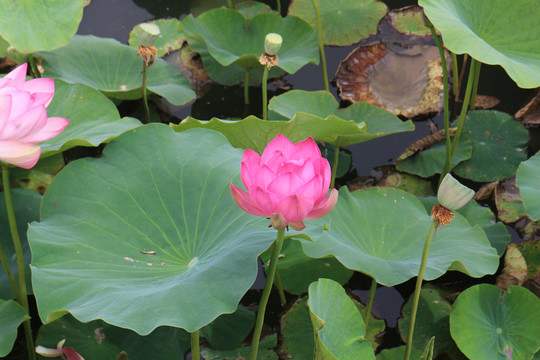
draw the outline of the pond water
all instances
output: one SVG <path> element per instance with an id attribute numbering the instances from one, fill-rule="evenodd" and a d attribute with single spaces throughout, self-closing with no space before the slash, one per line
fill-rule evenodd
<path id="1" fill-rule="evenodd" d="M 78 30 L 78 34 L 92 34 L 102 37 L 112 37 L 127 44 L 128 34 L 135 25 L 155 18 L 182 17 L 197 5 L 197 1 L 105 0 L 93 0 L 90 6 L 85 9 L 83 19 Z M 427 118 L 415 121 L 416 131 L 392 135 L 347 147 L 352 154 L 352 166 L 345 179 L 351 180 L 359 176 L 367 176 L 377 174 L 376 167 L 393 164 L 398 156 L 414 141 L 431 133 Z M 238 118 L 244 116 L 243 93 L 243 86 L 226 87 L 215 84 L 205 96 L 186 106 L 169 108 L 178 121 L 190 115 L 198 119 L 205 120 L 215 116 L 223 118 Z M 531 91 L 518 88 L 501 67 L 482 65 L 479 94 L 494 96 L 501 100 L 494 109 L 513 114 L 524 105 Z M 404 299 L 412 292 L 412 280 L 394 288 L 381 287 L 377 290 L 373 310 L 374 314 L 386 320 L 388 325 L 387 331 L 395 334 L 384 341 L 387 346 L 397 346 L 400 341 L 395 328 Z M 323 89 L 319 66 L 309 64 L 293 75 L 288 75 L 283 78 L 293 89 L 314 90 Z M 356 46 L 326 48 L 329 79 L 333 78 L 334 74 L 340 63 Z M 348 284 L 363 301 L 367 300 L 370 283 L 366 277 L 356 273 Z M 440 284 L 459 284 L 464 281 L 470 284 L 471 279 L 461 274 L 450 273 L 436 281 Z M 251 104 L 250 111 L 256 115 L 260 113 L 260 88 L 252 87 L 250 91 Z M 540 131 L 535 128 L 528 153 L 535 153 L 540 147 Z M 384 1 L 391 9 L 417 3 L 413 1 L 397 1 Z M 272 294 L 269 313 L 278 314 L 281 310 L 277 298 Z M 244 303 L 257 302 L 260 296 L 259 291 L 253 291 L 244 298 Z M 253 289 L 262 289 L 265 277 L 260 273 Z M 442 116 L 438 115 L 430 119 L 442 129 Z M 515 242 L 521 240 L 513 229 L 509 228 Z M 337 99 L 337 87 L 331 86 L 330 90 Z M 280 92 L 276 88 L 270 87 L 270 95 Z M 214 6 L 226 2 L 216 0 Z M 474 279 L 473 282 L 480 282 L 480 279 Z"/>

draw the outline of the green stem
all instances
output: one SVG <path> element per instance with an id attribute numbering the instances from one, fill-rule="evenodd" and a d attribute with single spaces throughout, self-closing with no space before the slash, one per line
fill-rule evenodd
<path id="1" fill-rule="evenodd" d="M 470 103 L 470 110 L 474 110 L 476 102 L 476 98 L 479 82 L 480 73 L 481 69 L 481 63 L 477 61 L 475 75 L 473 84 L 473 88 Z"/>
<path id="2" fill-rule="evenodd" d="M 420 267 L 416 283 L 411 312 L 410 319 L 410 323 L 407 341 L 406 348 L 405 360 L 409 360 L 411 352 L 416 315 L 419 301 L 421 287 L 426 266 L 430 247 L 433 238 L 437 230 L 439 224 L 437 220 L 433 220 L 432 224 L 430 228 L 424 245 Z"/>
<path id="3" fill-rule="evenodd" d="M 232 0 L 227 0 L 227 5 L 229 8 L 233 8 L 233 5 Z"/>
<path id="4" fill-rule="evenodd" d="M 191 356 L 192 360 L 200 360 L 200 356 L 199 337 L 199 330 L 195 330 L 197 331 L 191 333 Z"/>
<path id="5" fill-rule="evenodd" d="M 8 262 L 7 258 L 1 246 L 0 247 L 0 262 L 1 262 L 10 282 L 16 298 L 20 303 L 20 294 L 16 279 L 14 277 Z"/>
<path id="6" fill-rule="evenodd" d="M 263 325 L 265 312 L 274 279 L 275 272 L 277 265 L 278 259 L 284 240 L 285 229 L 280 229 L 276 239 L 272 250 L 270 262 L 266 280 L 257 315 L 255 327 L 253 333 L 250 356 L 249 360 L 256 360 L 257 358 L 258 349 Z"/>
<path id="7" fill-rule="evenodd" d="M 267 95 L 267 87 L 268 71 L 269 71 L 267 66 L 264 66 L 264 69 L 262 81 L 262 106 L 263 106 L 262 110 L 263 116 L 263 120 L 268 120 L 268 116 L 267 114 L 268 110 Z"/>
<path id="8" fill-rule="evenodd" d="M 365 331 L 367 334 L 368 325 L 371 313 L 371 311 L 376 291 L 377 285 L 375 278 L 372 278 L 372 283 L 370 289 L 369 295 L 368 302 L 364 310 L 364 315 Z"/>
<path id="9" fill-rule="evenodd" d="M 449 94 L 448 75 L 447 68 L 446 59 L 443 46 L 438 35 L 437 34 L 435 29 L 431 23 L 428 24 L 428 26 L 436 43 L 438 48 L 441 61 L 442 70 L 443 76 L 443 87 L 444 121 L 445 136 L 446 146 L 446 155 L 445 162 L 442 173 L 447 169 L 450 171 L 452 155 L 451 149 L 452 143 L 450 138 L 449 125 Z M 456 73 L 457 71 L 457 61 L 453 60 L 453 64 L 456 64 Z M 455 58 L 455 54 L 453 54 L 453 59 Z M 444 177 L 443 175 L 441 179 Z"/>
<path id="10" fill-rule="evenodd" d="M 286 299 L 282 284 L 278 266 L 277 268 L 276 266 L 275 279 L 275 285 L 277 286 L 279 295 L 280 297 L 280 301 L 282 306 L 285 306 L 287 302 Z"/>
<path id="11" fill-rule="evenodd" d="M 281 4 L 280 0 L 276 0 L 277 4 L 277 10 L 278 14 L 282 15 L 281 14 Z"/>
<path id="12" fill-rule="evenodd" d="M 339 146 L 335 146 L 334 153 L 334 158 L 331 175 L 331 180 L 330 189 L 333 189 L 335 185 L 335 182 L 337 171 L 339 159 L 339 150 L 340 150 Z"/>
<path id="13" fill-rule="evenodd" d="M 9 178 L 9 168 L 7 164 L 2 164 L 2 174 L 6 209 L 15 252 L 16 253 L 18 276 L 19 296 L 18 300 L 27 312 L 29 314 L 30 314 L 27 296 L 27 291 L 25 277 L 25 271 L 24 256 L 21 241 L 18 232 L 15 215 L 11 193 Z M 33 339 L 29 320 L 24 321 L 24 329 L 28 354 L 30 360 L 35 360 L 36 358 Z"/>
<path id="14" fill-rule="evenodd" d="M 319 8 L 317 0 L 312 0 L 312 1 L 316 15 L 317 29 L 319 49 L 321 58 L 321 63 L 324 86 L 326 91 L 329 91 L 329 86 L 326 65 L 326 60 L 325 56 L 323 39 L 322 22 Z"/>
<path id="15" fill-rule="evenodd" d="M 142 71 L 143 75 L 142 84 L 142 89 L 143 103 L 145 111 L 145 123 L 149 123 L 149 121 L 150 117 L 148 104 L 147 99 L 146 83 L 147 81 L 147 67 L 148 67 L 145 61 L 143 61 L 143 67 Z"/>
<path id="16" fill-rule="evenodd" d="M 41 77 L 41 73 L 40 73 L 38 68 L 34 57 L 33 54 L 29 54 L 28 57 L 29 62 L 33 73 L 34 74 L 34 78 L 39 78 Z"/>
<path id="17" fill-rule="evenodd" d="M 460 72 L 458 84 L 459 84 L 458 90 L 456 94 L 455 95 L 455 103 L 457 103 L 459 99 L 459 97 L 461 86 L 465 72 L 467 61 L 468 63 L 468 54 L 464 54 L 463 57 L 462 67 Z"/>
<path id="18" fill-rule="evenodd" d="M 246 70 L 245 78 L 244 83 L 244 104 L 247 105 L 250 103 L 249 98 L 249 91 L 250 75 L 250 71 L 248 70 Z"/>
<path id="19" fill-rule="evenodd" d="M 453 86 L 453 94 L 457 94 L 459 90 L 459 80 L 457 56 L 456 54 L 452 52 L 451 54 L 452 58 L 452 66 Z"/>

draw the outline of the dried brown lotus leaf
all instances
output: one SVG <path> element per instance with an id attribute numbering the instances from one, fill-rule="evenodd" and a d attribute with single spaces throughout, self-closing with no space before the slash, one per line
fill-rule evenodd
<path id="1" fill-rule="evenodd" d="M 534 97 L 522 108 L 514 115 L 515 118 L 525 124 L 536 125 L 540 124 L 540 88 L 537 88 Z"/>
<path id="2" fill-rule="evenodd" d="M 512 243 L 508 245 L 504 260 L 504 267 L 501 274 L 497 277 L 496 286 L 497 286 L 505 291 L 507 291 L 510 285 L 514 285 L 521 286 L 528 278 L 528 273 L 527 264 L 523 256 L 517 246 L 517 244 Z"/>

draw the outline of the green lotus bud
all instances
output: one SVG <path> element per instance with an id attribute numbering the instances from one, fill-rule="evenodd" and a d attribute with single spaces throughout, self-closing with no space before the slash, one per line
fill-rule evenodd
<path id="1" fill-rule="evenodd" d="M 457 210 L 463 207 L 471 200 L 475 193 L 473 190 L 463 185 L 451 175 L 447 174 L 444 178 L 439 187 L 437 195 L 438 201 L 441 205 L 450 210 Z"/>
<path id="2" fill-rule="evenodd" d="M 280 35 L 276 33 L 270 33 L 266 35 L 265 40 L 265 52 L 269 55 L 276 55 L 282 45 L 282 40 L 283 42 L 281 35 Z"/>
<path id="3" fill-rule="evenodd" d="M 143 23 L 139 25 L 137 31 L 137 36 L 139 37 L 141 45 L 146 47 L 151 46 L 160 34 L 159 26 L 154 23 Z"/>

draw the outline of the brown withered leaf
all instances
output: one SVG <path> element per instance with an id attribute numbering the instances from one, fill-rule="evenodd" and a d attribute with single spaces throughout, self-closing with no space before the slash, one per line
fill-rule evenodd
<path id="1" fill-rule="evenodd" d="M 426 136 L 411 144 L 399 157 L 396 161 L 401 161 L 413 155 L 430 147 L 434 144 L 445 139 L 445 130 L 441 129 L 432 134 Z M 451 127 L 449 130 L 450 136 L 454 136 L 456 129 Z"/>
<path id="2" fill-rule="evenodd" d="M 475 200 L 484 200 L 490 198 L 492 195 L 499 182 L 497 181 L 495 182 L 489 183 L 481 187 L 476 193 L 473 198 Z"/>
<path id="3" fill-rule="evenodd" d="M 486 95 L 478 95 L 477 93 L 475 101 L 475 108 L 488 109 L 492 108 L 499 104 L 500 100 L 497 98 L 492 96 Z"/>
<path id="4" fill-rule="evenodd" d="M 528 273 L 527 264 L 523 256 L 515 243 L 508 244 L 504 260 L 504 267 L 501 274 L 497 277 L 496 286 L 507 292 L 510 285 L 514 285 L 521 286 L 528 278 Z"/>
<path id="5" fill-rule="evenodd" d="M 536 125 L 540 124 L 540 88 L 537 88 L 535 94 L 529 102 L 514 115 L 515 118 L 525 124 Z"/>

